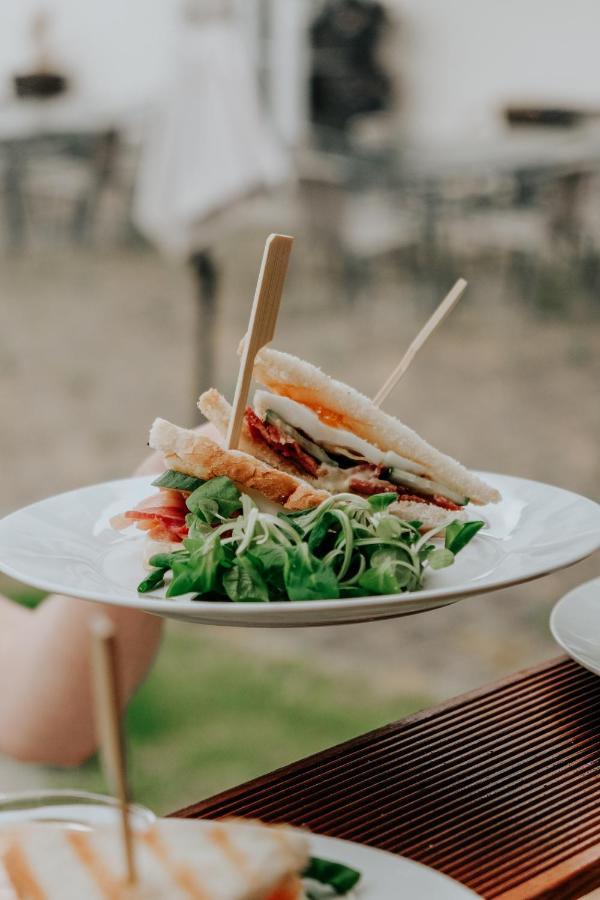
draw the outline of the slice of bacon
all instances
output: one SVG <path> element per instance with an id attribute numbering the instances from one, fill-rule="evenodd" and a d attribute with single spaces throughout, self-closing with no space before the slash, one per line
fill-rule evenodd
<path id="1" fill-rule="evenodd" d="M 159 520 L 154 520 L 147 532 L 150 538 L 156 541 L 176 543 L 182 542 L 188 535 L 188 529 L 185 524 L 176 526 L 168 526 Z"/>
<path id="2" fill-rule="evenodd" d="M 306 472 L 315 478 L 318 474 L 320 463 L 304 450 L 294 439 L 282 432 L 275 425 L 261 420 L 251 407 L 246 408 L 245 417 L 248 428 L 253 439 L 268 446 L 278 454 L 294 464 L 302 472 Z"/>
<path id="3" fill-rule="evenodd" d="M 127 510 L 124 514 L 125 518 L 132 520 L 136 520 L 153 519 L 158 518 L 166 522 L 171 522 L 176 523 L 186 520 L 184 516 L 168 507 L 155 507 L 151 508 Z"/>
<path id="4" fill-rule="evenodd" d="M 189 494 L 185 495 L 181 492 L 162 488 L 158 492 L 144 499 L 137 505 L 136 509 L 143 509 L 155 507 L 167 507 L 180 510 L 184 515 L 187 511 L 186 502 L 186 498 Z"/>
<path id="5" fill-rule="evenodd" d="M 348 483 L 349 490 L 362 495 L 369 496 L 381 493 L 397 493 L 397 488 L 392 483 L 375 478 L 369 480 L 358 477 L 352 477 Z"/>
<path id="6" fill-rule="evenodd" d="M 163 514 L 158 510 L 153 511 L 145 510 L 130 510 L 124 514 L 126 519 L 136 523 L 137 527 L 147 532 L 152 539 L 179 542 L 188 536 L 188 528 L 185 522 L 185 517 Z"/>
<path id="7" fill-rule="evenodd" d="M 159 541 L 181 542 L 188 534 L 188 528 L 185 521 L 188 510 L 185 502 L 185 498 L 181 493 L 165 489 L 161 489 L 159 493 L 145 499 L 134 509 L 128 510 L 119 518 L 124 525 L 135 523 L 140 530 L 146 531 L 152 539 Z M 115 527 L 123 527 L 118 522 Z"/>
<path id="8" fill-rule="evenodd" d="M 444 509 L 452 511 L 458 511 L 462 507 L 439 495 L 429 496 L 403 491 L 401 487 L 386 481 L 378 479 L 370 479 L 370 480 L 354 477 L 349 480 L 349 489 L 359 494 L 369 496 L 380 493 L 386 493 L 393 492 L 397 494 L 397 500 L 435 505 Z"/>
<path id="9" fill-rule="evenodd" d="M 460 511 L 463 507 L 444 497 L 440 495 L 434 495 L 432 498 L 432 502 L 436 505 L 444 509 L 452 511 Z"/>

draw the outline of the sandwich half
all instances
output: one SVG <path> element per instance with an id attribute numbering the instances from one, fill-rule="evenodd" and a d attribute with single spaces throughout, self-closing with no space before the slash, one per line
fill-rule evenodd
<path id="1" fill-rule="evenodd" d="M 157 821 L 148 831 L 134 833 L 134 848 L 138 882 L 133 886 L 126 883 L 124 857 L 119 827 L 101 827 L 89 832 L 40 823 L 28 823 L 0 832 L 0 858 L 4 883 L 0 885 L 3 900 L 102 900 L 109 897 L 115 900 L 299 900 L 303 896 L 300 875 L 308 861 L 308 842 L 304 836 L 281 828 L 241 821 L 215 822 L 170 819 Z"/>
<path id="2" fill-rule="evenodd" d="M 466 517 L 465 507 L 470 503 L 480 505 L 497 502 L 501 497 L 497 491 L 454 459 L 436 449 L 410 428 L 374 405 L 371 400 L 351 387 L 328 376 L 315 366 L 291 355 L 264 347 L 257 355 L 254 368 L 254 379 L 267 390 L 256 390 L 253 405 L 246 410 L 240 445 L 242 450 L 293 476 L 301 478 L 317 489 L 335 493 L 351 492 L 368 496 L 376 493 L 395 492 L 397 499 L 387 510 L 409 521 L 417 520 L 430 527 Z M 225 435 L 231 411 L 228 401 L 212 388 L 200 397 L 198 405 L 203 414 Z"/>
<path id="3" fill-rule="evenodd" d="M 210 439 L 193 431 L 181 428 L 158 417 L 150 428 L 149 447 L 162 452 L 167 466 L 174 470 L 203 479 L 210 479 L 226 475 L 243 491 L 256 491 L 268 500 L 290 510 L 303 510 L 317 505 L 329 495 L 327 491 L 316 489 L 297 473 L 287 473 L 242 450 L 226 450 Z"/>

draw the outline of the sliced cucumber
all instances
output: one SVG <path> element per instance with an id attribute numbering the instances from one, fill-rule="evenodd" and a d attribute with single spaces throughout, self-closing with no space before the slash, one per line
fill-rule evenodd
<path id="1" fill-rule="evenodd" d="M 324 449 L 306 437 L 289 424 L 276 413 L 270 409 L 266 411 L 265 418 L 268 423 L 273 425 L 286 434 L 299 444 L 304 450 L 320 462 L 333 466 L 337 466 L 337 463 L 326 453 Z"/>
<path id="2" fill-rule="evenodd" d="M 152 482 L 153 485 L 162 488 L 187 492 L 192 492 L 205 483 L 201 479 L 178 472 L 174 470 L 168 470 Z"/>
<path id="3" fill-rule="evenodd" d="M 459 505 L 466 505 L 469 499 L 439 483 L 410 473 L 396 467 L 393 467 L 388 470 L 388 477 L 393 483 L 413 488 L 421 493 L 428 495 L 439 495 Z"/>

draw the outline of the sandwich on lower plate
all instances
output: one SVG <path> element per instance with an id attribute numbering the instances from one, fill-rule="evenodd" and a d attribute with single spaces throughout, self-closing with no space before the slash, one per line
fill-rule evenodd
<path id="1" fill-rule="evenodd" d="M 466 517 L 465 508 L 468 504 L 482 505 L 497 502 L 501 497 L 496 490 L 451 457 L 437 450 L 410 428 L 374 405 L 372 401 L 351 387 L 331 378 L 313 365 L 291 355 L 265 347 L 257 354 L 253 377 L 265 389 L 255 392 L 253 407 L 247 407 L 239 449 L 321 492 L 337 493 L 348 492 L 365 496 L 388 492 L 396 494 L 396 500 L 387 510 L 408 521 L 419 521 L 428 528 Z M 198 405 L 201 411 L 225 436 L 231 412 L 230 404 L 214 388 L 201 395 Z"/>
<path id="2" fill-rule="evenodd" d="M 126 884 L 124 855 L 120 830 L 113 827 L 101 827 L 92 831 L 77 830 L 44 823 L 27 823 L 0 832 L 0 860 L 3 866 L 0 879 L 0 896 L 5 900 L 101 900 L 108 897 L 118 900 L 298 900 L 304 896 L 300 875 L 308 865 L 308 841 L 303 835 L 276 827 L 268 827 L 257 823 L 236 821 L 217 823 L 171 819 L 158 821 L 147 831 L 134 834 L 134 849 L 138 879 L 135 885 Z"/>

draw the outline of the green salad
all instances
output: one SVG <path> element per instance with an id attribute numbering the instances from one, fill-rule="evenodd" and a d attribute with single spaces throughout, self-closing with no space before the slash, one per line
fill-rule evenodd
<path id="1" fill-rule="evenodd" d="M 440 569 L 453 564 L 455 556 L 485 524 L 480 521 L 456 522 L 421 533 L 419 521 L 405 522 L 386 511 L 396 494 L 382 493 L 367 498 L 347 493 L 334 495 L 308 511 L 270 513 L 261 510 L 250 496 L 241 493 L 228 477 L 218 477 L 204 482 L 168 471 L 153 484 L 190 493 L 186 498 L 188 535 L 177 550 L 150 557 L 151 572 L 137 588 L 141 594 L 167 585 L 167 598 L 193 593 L 196 598 L 241 602 L 302 601 L 345 598 L 419 590 L 428 569 Z"/>

